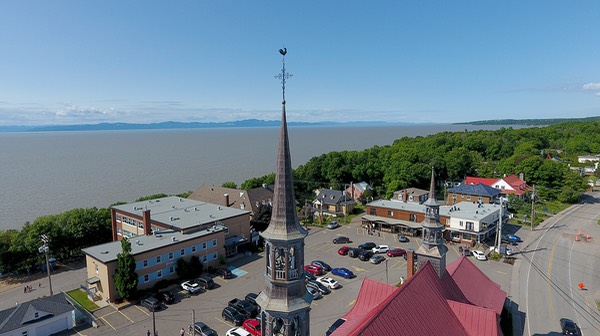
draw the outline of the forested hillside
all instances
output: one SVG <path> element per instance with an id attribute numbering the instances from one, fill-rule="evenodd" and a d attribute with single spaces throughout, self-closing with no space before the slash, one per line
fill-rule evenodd
<path id="1" fill-rule="evenodd" d="M 331 152 L 312 159 L 294 170 L 294 181 L 299 200 L 309 196 L 314 189 L 325 187 L 340 189 L 351 181 L 367 181 L 375 190 L 375 194 L 388 199 L 394 191 L 407 187 L 429 188 L 431 165 L 435 168 L 437 180 L 461 180 L 466 176 L 489 177 L 523 173 L 528 185 L 535 184 L 540 196 L 549 199 L 558 199 L 564 202 L 576 202 L 586 187 L 586 179 L 569 168 L 568 163 L 577 163 L 577 155 L 593 153 L 600 153 L 600 120 L 586 122 L 569 122 L 550 126 L 518 129 L 504 128 L 494 131 L 446 132 L 424 137 L 404 137 L 387 146 L 378 146 L 362 151 Z M 250 188 L 265 183 L 273 183 L 274 174 L 245 181 L 241 188 Z M 549 156 L 563 161 L 549 160 Z"/>

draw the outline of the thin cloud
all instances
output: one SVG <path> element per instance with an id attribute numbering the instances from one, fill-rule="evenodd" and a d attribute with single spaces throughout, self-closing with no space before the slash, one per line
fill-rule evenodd
<path id="1" fill-rule="evenodd" d="M 582 88 L 585 91 L 596 91 L 593 93 L 597 96 L 600 96 L 600 82 L 596 82 L 598 83 L 588 83 L 583 85 Z"/>

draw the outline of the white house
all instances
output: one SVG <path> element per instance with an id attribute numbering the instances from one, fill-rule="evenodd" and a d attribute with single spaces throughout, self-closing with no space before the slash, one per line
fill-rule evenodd
<path id="1" fill-rule="evenodd" d="M 75 309 L 65 298 L 65 294 L 61 293 L 52 296 L 39 298 L 26 302 L 16 304 L 15 307 L 0 311 L 0 336 L 45 336 L 50 335 L 73 328 L 73 322 L 75 319 Z"/>

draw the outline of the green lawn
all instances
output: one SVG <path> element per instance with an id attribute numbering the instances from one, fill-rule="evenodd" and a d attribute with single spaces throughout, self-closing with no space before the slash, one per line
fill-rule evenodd
<path id="1" fill-rule="evenodd" d="M 99 308 L 99 306 L 97 305 L 88 298 L 87 293 L 79 289 L 73 289 L 75 290 L 68 291 L 67 294 L 71 297 L 87 310 L 91 312 Z"/>

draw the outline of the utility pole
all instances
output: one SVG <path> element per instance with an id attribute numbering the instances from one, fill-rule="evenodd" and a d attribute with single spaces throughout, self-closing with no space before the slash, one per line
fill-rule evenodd
<path id="1" fill-rule="evenodd" d="M 386 269 L 386 284 L 389 284 L 388 275 L 388 260 L 386 257 L 385 261 Z"/>
<path id="2" fill-rule="evenodd" d="M 535 210 L 534 206 L 535 202 L 535 185 L 533 185 L 533 189 L 531 197 L 531 218 L 531 231 L 533 231 L 534 222 L 535 218 Z"/>
<path id="3" fill-rule="evenodd" d="M 502 229 L 503 213 L 503 200 L 501 196 L 500 198 L 500 215 L 498 227 L 498 236 L 496 237 L 497 241 L 497 250 L 498 254 L 500 252 L 501 242 Z"/>
<path id="4" fill-rule="evenodd" d="M 194 329 L 195 327 L 195 311 L 196 310 L 192 309 L 192 324 L 190 326 L 190 331 L 189 329 L 190 335 L 194 335 L 195 331 Z"/>
<path id="5" fill-rule="evenodd" d="M 54 295 L 53 294 L 51 279 L 50 267 L 49 260 L 49 238 L 44 234 L 43 233 L 40 237 L 44 243 L 43 246 L 39 247 L 39 252 L 45 254 L 45 258 L 47 271 L 47 275 L 49 283 L 50 296 Z"/>
<path id="6" fill-rule="evenodd" d="M 153 335 L 155 336 L 157 335 L 156 331 L 155 318 L 155 310 L 153 306 L 152 308 L 152 315 L 153 331 Z"/>

